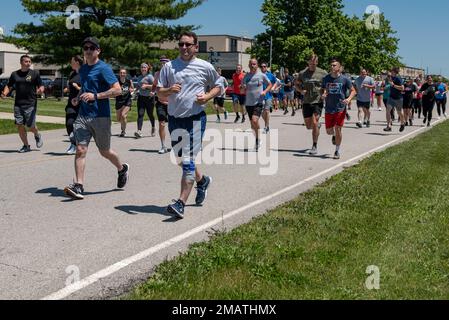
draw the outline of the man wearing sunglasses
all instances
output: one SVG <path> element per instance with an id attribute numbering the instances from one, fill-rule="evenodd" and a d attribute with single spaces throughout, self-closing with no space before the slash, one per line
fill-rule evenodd
<path id="1" fill-rule="evenodd" d="M 77 146 L 77 150 L 75 160 L 75 170 L 76 176 L 73 184 L 65 188 L 65 193 L 69 196 L 76 200 L 84 199 L 84 174 L 86 161 L 86 157 L 90 140 L 93 138 L 102 156 L 110 161 L 118 169 L 118 181 L 117 186 L 119 189 L 124 188 L 127 182 L 129 174 L 129 164 L 122 164 L 118 156 L 111 148 L 111 116 L 109 99 L 121 95 L 121 88 L 119 83 L 110 66 L 98 58 L 101 51 L 99 42 L 96 38 L 90 37 L 84 40 L 82 44 L 86 63 L 80 68 L 81 88 L 79 95 L 71 101 L 74 106 L 80 105 L 79 115 L 74 124 L 74 134 Z"/>
<path id="2" fill-rule="evenodd" d="M 197 183 L 197 195 L 195 201 L 196 205 L 202 205 L 206 198 L 208 189 L 212 181 L 212 178 L 201 174 L 195 162 L 195 158 L 201 149 L 203 136 L 206 128 L 207 119 L 205 108 L 208 101 L 223 93 L 224 89 L 220 77 L 213 66 L 209 63 L 196 57 L 198 46 L 198 39 L 196 34 L 192 32 L 183 32 L 179 38 L 179 57 L 167 63 L 161 70 L 157 87 L 158 96 L 163 99 L 168 98 L 169 129 L 174 150 L 183 171 L 181 182 L 181 190 L 179 199 L 167 207 L 167 212 L 181 219 L 184 218 L 185 207 L 195 182 Z"/>

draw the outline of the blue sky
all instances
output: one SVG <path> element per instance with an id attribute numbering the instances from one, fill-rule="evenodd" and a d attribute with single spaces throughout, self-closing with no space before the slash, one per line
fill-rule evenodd
<path id="1" fill-rule="evenodd" d="M 430 2 L 413 0 L 343 0 L 345 7 L 344 12 L 350 15 L 362 16 L 368 5 L 377 5 L 391 22 L 393 27 L 397 32 L 396 36 L 400 38 L 399 49 L 399 55 L 403 58 L 403 62 L 410 66 L 428 68 L 430 73 L 442 73 L 449 77 L 449 27 L 446 20 L 449 16 L 449 0 L 431 0 Z M 190 11 L 184 18 L 180 19 L 177 23 L 198 25 L 202 26 L 197 33 L 206 34 L 225 34 L 253 36 L 265 30 L 261 22 L 262 16 L 260 9 L 263 0 L 206 0 L 204 4 Z M 3 6 L 0 15 L 0 25 L 8 33 L 17 22 L 27 22 L 33 19 L 23 9 L 19 0 L 9 0 L 7 6 Z"/>

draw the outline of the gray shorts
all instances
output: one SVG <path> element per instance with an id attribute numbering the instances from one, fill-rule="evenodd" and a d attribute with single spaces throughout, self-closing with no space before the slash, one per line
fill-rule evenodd
<path id="1" fill-rule="evenodd" d="M 294 91 L 290 91 L 292 92 L 284 92 L 284 96 L 285 96 L 287 100 L 292 101 L 294 100 Z"/>
<path id="2" fill-rule="evenodd" d="M 36 107 L 34 106 L 14 106 L 14 110 L 15 124 L 18 125 L 24 125 L 29 128 L 35 128 L 36 122 Z"/>
<path id="3" fill-rule="evenodd" d="M 403 99 L 393 99 L 390 97 L 387 102 L 387 107 L 391 109 L 395 108 L 397 112 L 402 111 L 403 107 Z"/>
<path id="4" fill-rule="evenodd" d="M 111 118 L 104 117 L 100 118 L 93 118 L 81 116 L 78 116 L 74 124 L 74 134 L 77 145 L 88 146 L 92 138 L 93 137 L 96 144 L 99 150 L 104 151 L 110 150 L 111 142 Z"/>
<path id="5" fill-rule="evenodd" d="M 273 106 L 273 100 L 271 99 L 267 99 L 269 100 L 264 100 L 264 110 L 270 110 Z"/>

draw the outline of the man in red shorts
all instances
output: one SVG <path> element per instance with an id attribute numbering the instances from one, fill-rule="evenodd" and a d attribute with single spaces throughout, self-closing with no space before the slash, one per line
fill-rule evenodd
<path id="1" fill-rule="evenodd" d="M 340 148 L 342 141 L 342 128 L 344 124 L 346 113 L 346 107 L 351 104 L 351 100 L 356 96 L 356 91 L 353 86 L 351 80 L 341 74 L 341 61 L 335 57 L 331 61 L 331 73 L 324 77 L 322 88 L 324 89 L 323 98 L 325 101 L 325 121 L 327 133 L 328 135 L 332 135 L 332 143 L 337 147 L 334 155 L 334 159 L 340 159 Z M 346 98 L 346 92 L 350 90 L 350 96 Z"/>

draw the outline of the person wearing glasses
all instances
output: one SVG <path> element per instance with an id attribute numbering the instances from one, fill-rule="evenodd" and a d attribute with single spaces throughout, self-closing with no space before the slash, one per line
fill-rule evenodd
<path id="1" fill-rule="evenodd" d="M 251 127 L 254 132 L 256 141 L 255 146 L 255 151 L 258 152 L 260 146 L 259 131 L 260 127 L 259 122 L 260 117 L 264 108 L 264 103 L 267 93 L 271 91 L 273 85 L 270 81 L 266 74 L 262 73 L 259 69 L 259 65 L 257 59 L 250 59 L 249 66 L 250 71 L 245 75 L 241 87 L 246 93 L 246 108 L 251 125 Z"/>
<path id="2" fill-rule="evenodd" d="M 184 218 L 185 207 L 195 182 L 197 186 L 197 194 L 195 200 L 197 206 L 202 205 L 207 197 L 207 191 L 212 182 L 212 178 L 201 173 L 195 162 L 195 158 L 201 149 L 203 136 L 206 129 L 207 117 L 205 112 L 206 104 L 215 97 L 222 94 L 224 90 L 223 84 L 214 67 L 208 62 L 196 57 L 198 50 L 198 36 L 193 32 L 183 32 L 178 39 L 179 57 L 165 65 L 161 70 L 156 92 L 161 99 L 168 99 L 169 128 L 173 148 L 183 172 L 182 176 L 180 197 L 172 204 L 167 207 L 167 212 L 180 219 Z"/>
<path id="3" fill-rule="evenodd" d="M 76 200 L 80 200 L 84 199 L 84 177 L 87 153 L 89 144 L 92 138 L 93 138 L 102 156 L 110 161 L 118 169 L 118 177 L 117 188 L 122 189 L 127 183 L 129 175 L 130 166 L 121 162 L 118 155 L 111 148 L 111 115 L 109 99 L 119 96 L 122 92 L 120 85 L 110 66 L 98 58 L 101 52 L 98 39 L 91 37 L 87 37 L 82 44 L 86 63 L 80 68 L 81 88 L 78 97 L 72 99 L 72 106 L 79 106 L 79 114 L 74 124 L 74 134 L 77 146 L 75 158 L 75 182 L 64 189 L 65 194 Z"/>
<path id="4" fill-rule="evenodd" d="M 323 80 L 322 87 L 324 91 L 322 96 L 325 101 L 325 121 L 327 134 L 332 136 L 332 143 L 336 146 L 336 150 L 334 154 L 334 159 L 340 159 L 340 149 L 342 141 L 342 127 L 343 129 L 346 113 L 346 109 L 356 95 L 356 91 L 353 86 L 351 80 L 341 74 L 341 61 L 337 58 L 333 58 L 331 61 L 331 73 L 326 76 Z M 346 91 L 350 90 L 350 95 L 346 99 Z"/>

